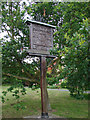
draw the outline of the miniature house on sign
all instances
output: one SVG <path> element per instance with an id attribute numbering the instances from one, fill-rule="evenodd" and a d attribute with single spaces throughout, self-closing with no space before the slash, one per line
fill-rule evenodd
<path id="1" fill-rule="evenodd" d="M 55 29 L 55 26 L 40 22 L 34 21 L 28 21 L 26 22 L 29 26 L 30 34 L 29 38 L 30 40 L 30 48 L 29 52 L 33 54 L 48 55 L 50 54 L 50 51 L 53 47 L 53 29 Z"/>

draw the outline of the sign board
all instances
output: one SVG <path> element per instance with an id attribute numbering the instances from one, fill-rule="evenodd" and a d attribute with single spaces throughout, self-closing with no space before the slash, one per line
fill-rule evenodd
<path id="1" fill-rule="evenodd" d="M 29 35 L 30 43 L 30 48 L 29 52 L 33 53 L 42 54 L 42 55 L 45 54 L 50 54 L 50 49 L 54 48 L 53 47 L 53 30 L 55 27 L 55 26 L 40 22 L 34 21 L 27 21 L 27 24 L 31 25 L 29 26 L 30 32 L 30 37 Z"/>

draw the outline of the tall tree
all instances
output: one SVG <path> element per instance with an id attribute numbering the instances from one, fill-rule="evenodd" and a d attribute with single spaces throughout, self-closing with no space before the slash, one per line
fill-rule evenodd
<path id="1" fill-rule="evenodd" d="M 15 98 L 19 100 L 18 98 L 20 97 L 19 94 L 20 93 L 23 95 L 27 94 L 26 93 L 26 91 L 23 85 L 23 82 L 28 81 L 30 86 L 34 85 L 33 84 L 33 83 L 37 83 L 40 87 L 40 83 L 39 72 L 41 72 L 37 69 L 39 69 L 38 59 L 36 62 L 32 57 L 32 62 L 31 64 L 26 62 L 25 63 L 25 59 L 29 59 L 30 62 L 31 58 L 27 53 L 26 50 L 29 49 L 29 30 L 27 25 L 26 25 L 24 17 L 26 13 L 26 7 L 27 7 L 25 3 L 24 2 L 22 7 L 19 2 L 12 3 L 14 2 L 9 3 L 7 2 L 3 2 L 2 5 L 2 32 L 6 32 L 5 36 L 2 39 L 2 76 L 2 83 L 6 83 L 13 84 L 6 90 L 8 91 L 3 91 L 2 101 L 4 102 L 5 101 L 4 97 L 8 92 L 12 92 L 12 94 Z M 18 103 L 20 102 L 17 102 L 17 110 L 22 108 L 23 110 L 23 106 L 19 105 L 19 109 L 18 107 Z M 18 88 L 19 88 L 21 89 L 18 90 Z M 22 8 L 23 6 L 23 10 Z M 13 93 L 12 91 L 13 89 Z M 17 87 L 17 90 L 16 88 Z"/>
<path id="2" fill-rule="evenodd" d="M 84 90 L 87 89 L 88 79 L 87 80 L 88 76 L 87 78 L 88 72 L 87 74 L 88 68 L 88 33 L 89 35 L 88 27 L 88 23 L 89 13 L 88 15 L 89 4 L 87 3 L 81 3 L 77 2 L 79 3 L 68 3 L 64 4 L 64 7 L 62 8 L 63 12 L 63 25 L 62 23 L 61 27 L 58 27 L 58 31 L 55 33 L 55 37 L 56 41 L 54 41 L 58 44 L 58 48 L 57 46 L 56 50 L 60 59 L 60 65 L 63 66 L 62 72 L 60 68 L 60 74 L 58 78 L 58 79 L 65 78 L 67 79 L 67 82 L 68 86 L 67 86 L 70 91 L 70 93 L 71 95 L 76 94 L 76 97 L 79 98 L 84 96 L 82 95 Z"/>
<path id="3" fill-rule="evenodd" d="M 89 3 L 82 2 L 62 3 L 62 2 L 60 3 L 36 3 L 33 8 L 33 11 L 34 19 L 37 20 L 49 23 L 55 25 L 57 25 L 57 30 L 54 34 L 54 48 L 52 52 L 54 54 L 58 56 L 58 57 L 56 60 L 56 69 L 54 67 L 55 77 L 57 77 L 57 79 L 52 79 L 51 82 L 52 83 L 58 82 L 60 78 L 61 79 L 66 78 L 68 82 L 68 88 L 73 96 L 74 92 L 75 94 L 76 92 L 77 96 L 81 96 L 79 95 L 84 93 L 83 92 L 87 87 L 88 82 L 87 78 L 87 74 L 88 66 L 87 68 L 88 60 L 88 48 L 87 50 L 88 44 L 87 46 L 88 40 L 88 31 L 85 29 L 88 29 L 88 20 L 87 20 L 89 17 Z M 81 43 L 80 43 L 81 39 L 85 39 L 84 43 Z M 46 18 L 43 15 L 44 11 L 45 12 Z M 80 36 L 78 40 L 76 36 Z M 81 66 L 76 64 L 79 63 L 81 64 Z M 84 45 L 85 51 L 83 47 L 80 47 Z M 45 11 L 43 10 L 45 7 Z M 84 37 L 81 36 L 85 35 L 84 36 Z M 85 57 L 85 58 L 82 57 L 86 56 Z M 48 11 L 49 8 L 49 13 Z M 85 30 L 80 30 L 83 29 Z M 76 71 L 77 68 L 77 73 Z M 56 71 L 55 73 L 55 69 Z M 37 16 L 39 17 L 36 17 Z M 76 40 L 73 40 L 74 39 Z M 86 52 L 83 52 L 84 51 Z M 76 55 L 77 54 L 79 55 Z M 75 55 L 77 56 L 74 56 Z M 84 77 L 81 77 L 82 76 Z"/>
<path id="4" fill-rule="evenodd" d="M 35 81 L 34 75 L 35 77 L 35 71 L 36 73 L 37 69 L 34 65 L 35 64 L 28 64 L 24 61 L 26 57 L 28 60 L 28 56 L 29 58 L 31 57 L 27 55 L 26 51 L 29 47 L 29 31 L 28 27 L 25 22 L 24 15 L 26 12 L 26 10 L 25 9 L 21 10 L 21 6 L 20 3 L 14 3 L 10 2 L 12 3 L 2 3 L 2 31 L 6 31 L 7 33 L 6 37 L 5 35 L 2 41 L 2 59 L 3 67 L 2 65 L 3 71 L 3 76 L 4 78 L 4 75 L 7 80 L 6 76 L 9 76 L 9 80 L 11 77 L 11 81 L 13 76 L 13 78 L 21 79 L 33 82 L 39 82 L 37 81 L 39 80 Z M 35 59 L 33 62 L 35 63 Z M 36 65 L 37 67 L 37 64 Z"/>
<path id="5" fill-rule="evenodd" d="M 16 86 L 17 84 L 17 87 L 21 87 L 22 89 L 22 94 L 26 93 L 25 92 L 24 85 L 23 88 L 21 83 L 25 80 L 25 81 L 29 81 L 32 86 L 34 84 L 32 83 L 36 83 L 40 86 L 40 67 L 40 63 L 38 60 L 32 59 L 32 63 L 27 63 L 26 64 L 25 59 L 27 59 L 31 57 L 27 54 L 26 50 L 29 49 L 29 31 L 28 27 L 25 22 L 24 15 L 25 17 L 26 11 L 30 14 L 30 10 L 28 6 L 27 6 L 24 1 L 23 5 L 23 9 L 20 7 L 22 7 L 21 4 L 16 2 L 17 3 L 10 2 L 12 3 L 3 2 L 2 5 L 2 32 L 6 31 L 7 33 L 2 40 L 2 59 L 3 67 L 2 65 L 3 71 L 3 83 L 9 83 L 13 85 L 14 83 L 14 86 L 12 86 L 7 90 L 11 92 Z M 17 90 L 15 90 L 13 95 L 16 96 L 16 99 L 19 98 L 19 94 L 18 96 L 19 91 Z M 4 96 L 8 93 L 5 91 L 3 91 Z M 3 103 L 4 101 L 4 97 L 2 97 Z"/>

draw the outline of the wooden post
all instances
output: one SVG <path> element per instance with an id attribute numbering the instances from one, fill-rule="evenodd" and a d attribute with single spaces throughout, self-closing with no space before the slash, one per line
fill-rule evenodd
<path id="1" fill-rule="evenodd" d="M 40 77 L 41 81 L 41 106 L 42 104 L 41 108 L 42 106 L 42 110 L 41 117 L 44 118 L 48 118 L 48 109 L 47 105 L 48 107 L 47 102 L 47 95 L 46 91 L 47 87 L 45 86 L 47 86 L 46 81 L 46 56 L 41 56 L 40 59 L 41 57 L 40 61 L 41 59 L 40 63 L 41 61 L 41 79 Z"/>

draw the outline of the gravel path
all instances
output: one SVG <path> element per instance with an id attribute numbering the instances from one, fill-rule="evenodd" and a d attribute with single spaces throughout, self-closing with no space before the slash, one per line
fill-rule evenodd
<path id="1" fill-rule="evenodd" d="M 46 89 L 49 90 L 53 90 L 64 91 L 70 91 L 66 89 Z"/>
<path id="2" fill-rule="evenodd" d="M 70 91 L 66 89 L 46 89 L 49 90 L 53 90 L 64 91 Z M 90 93 L 90 91 L 84 91 L 84 93 Z"/>

